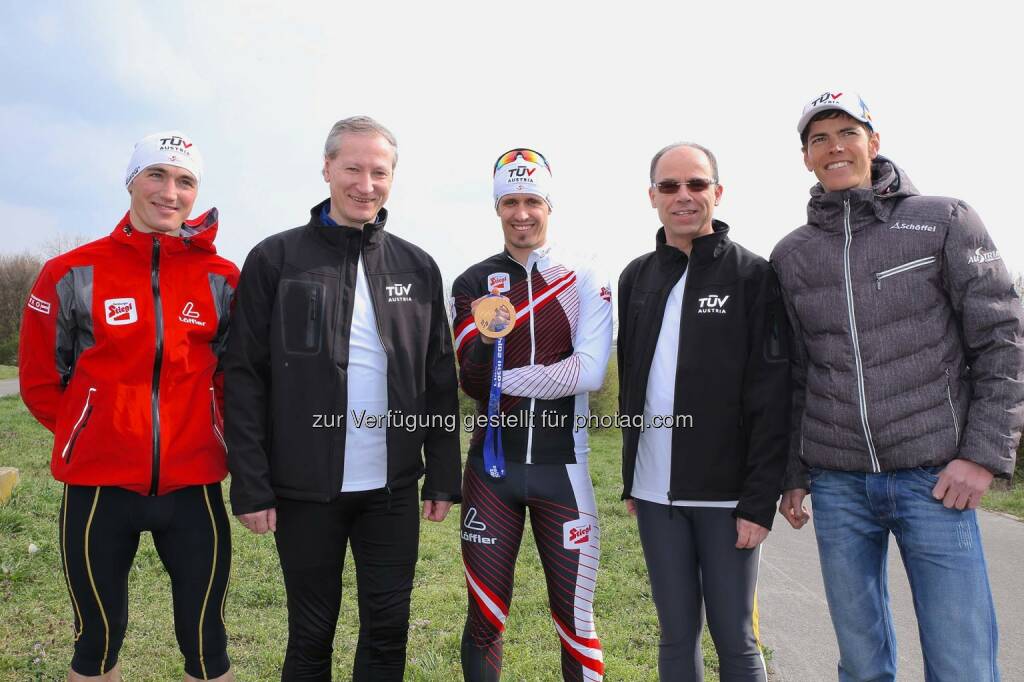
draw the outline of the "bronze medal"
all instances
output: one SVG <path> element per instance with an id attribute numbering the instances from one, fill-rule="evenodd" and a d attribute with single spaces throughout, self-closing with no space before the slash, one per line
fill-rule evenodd
<path id="1" fill-rule="evenodd" d="M 495 339 L 502 338 L 513 330 L 516 319 L 515 307 L 507 297 L 491 295 L 480 301 L 477 305 L 473 314 L 475 323 L 479 332 L 483 335 Z M 497 313 L 502 310 L 507 317 L 507 321 L 503 320 Z"/>

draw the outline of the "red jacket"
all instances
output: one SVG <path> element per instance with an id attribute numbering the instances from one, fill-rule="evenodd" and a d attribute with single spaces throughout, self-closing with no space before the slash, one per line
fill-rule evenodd
<path id="1" fill-rule="evenodd" d="M 26 304 L 21 328 L 19 369 L 21 394 L 31 413 L 55 435 L 50 467 L 55 478 L 68 484 L 118 486 L 143 494 L 164 494 L 183 487 L 220 481 L 226 476 L 226 454 L 222 436 L 222 384 L 218 359 L 226 343 L 228 317 L 238 278 L 237 266 L 216 254 L 217 210 L 213 209 L 184 225 L 180 237 L 142 233 L 132 228 L 127 213 L 111 234 L 46 262 Z"/>

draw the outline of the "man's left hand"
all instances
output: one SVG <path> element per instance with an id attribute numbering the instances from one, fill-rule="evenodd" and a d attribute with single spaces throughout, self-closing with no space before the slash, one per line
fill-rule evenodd
<path id="1" fill-rule="evenodd" d="M 744 518 L 736 518 L 736 526 L 738 538 L 735 547 L 738 549 L 752 549 L 765 540 L 769 533 L 768 529 Z"/>
<path id="2" fill-rule="evenodd" d="M 939 479 L 932 492 L 934 498 L 941 501 L 946 508 L 965 509 L 975 509 L 992 482 L 993 474 L 983 467 L 973 462 L 963 459 L 954 459 L 939 473 Z"/>
<path id="3" fill-rule="evenodd" d="M 444 520 L 454 503 L 450 501 L 445 501 L 425 500 L 423 503 L 423 509 L 422 518 L 436 522 L 440 522 Z"/>

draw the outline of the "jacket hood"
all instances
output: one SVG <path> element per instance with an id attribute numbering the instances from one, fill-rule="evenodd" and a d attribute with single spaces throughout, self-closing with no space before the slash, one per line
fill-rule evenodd
<path id="1" fill-rule="evenodd" d="M 219 213 L 217 208 L 214 207 L 194 218 L 187 220 L 183 223 L 178 236 L 141 232 L 130 223 L 130 211 L 126 212 L 113 231 L 110 236 L 118 241 L 134 246 L 144 246 L 147 250 L 151 242 L 141 237 L 152 237 L 160 241 L 163 247 L 173 251 L 182 250 L 193 246 L 201 248 L 212 253 L 216 253 L 216 248 L 213 243 L 217 235 L 219 224 Z"/>
<path id="2" fill-rule="evenodd" d="M 807 211 L 808 223 L 823 230 L 841 231 L 844 202 L 849 200 L 851 207 L 851 227 L 855 229 L 866 222 L 886 221 L 897 200 L 920 194 L 903 170 L 886 157 L 879 155 L 871 163 L 872 189 L 857 188 L 839 191 L 826 191 L 820 182 L 811 187 Z"/>

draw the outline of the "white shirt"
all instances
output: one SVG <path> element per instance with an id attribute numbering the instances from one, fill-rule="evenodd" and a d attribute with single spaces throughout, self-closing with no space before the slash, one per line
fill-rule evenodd
<path id="1" fill-rule="evenodd" d="M 645 501 L 668 505 L 733 508 L 737 505 L 737 501 L 678 500 L 668 501 L 668 490 L 670 485 L 672 440 L 673 429 L 664 427 L 654 429 L 651 424 L 654 417 L 663 418 L 674 414 L 675 384 L 679 345 L 679 335 L 686 276 L 685 271 L 671 291 L 667 301 L 655 351 L 649 372 L 644 411 L 644 427 L 640 434 L 631 496 Z"/>
<path id="2" fill-rule="evenodd" d="M 348 407 L 345 417 L 346 438 L 342 492 L 362 491 L 383 488 L 387 482 L 386 416 L 388 408 L 387 393 L 387 358 L 379 333 L 361 255 L 357 266 L 355 295 L 349 338 L 349 358 L 347 380 Z"/>

